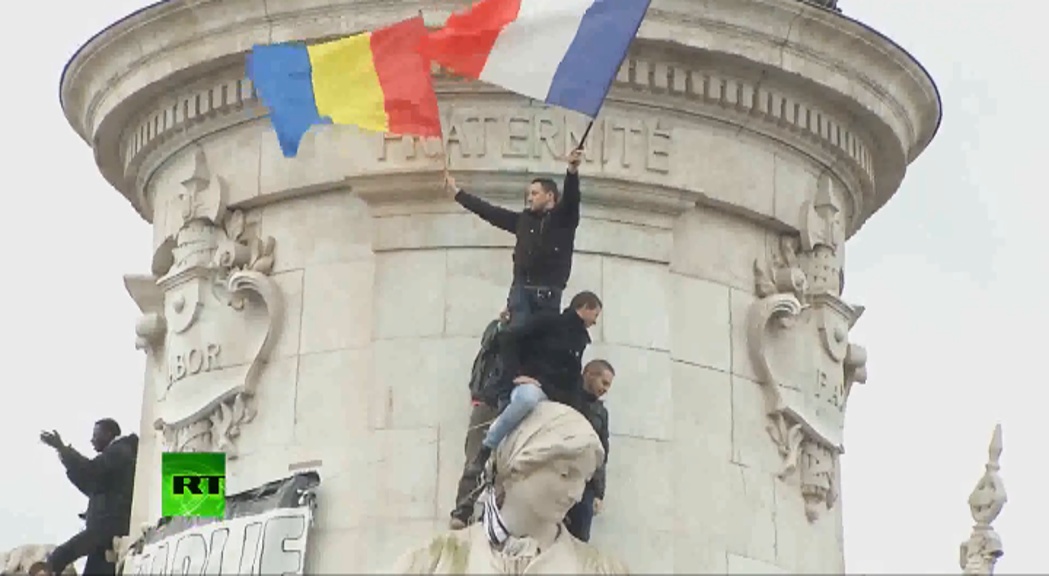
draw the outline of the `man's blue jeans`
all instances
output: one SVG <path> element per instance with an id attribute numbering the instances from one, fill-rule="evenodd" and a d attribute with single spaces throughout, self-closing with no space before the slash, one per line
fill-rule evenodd
<path id="1" fill-rule="evenodd" d="M 509 328 L 518 328 L 535 314 L 544 311 L 556 313 L 560 312 L 563 290 L 558 288 L 542 287 L 533 287 L 514 284 L 510 289 L 507 301 L 507 306 L 511 316 Z"/>
<path id="2" fill-rule="evenodd" d="M 594 507 L 595 493 L 590 482 L 588 482 L 584 490 L 581 500 L 569 510 L 566 516 L 566 521 L 567 527 L 570 533 L 583 542 L 588 542 L 590 538 L 590 533 L 594 511 Z"/>
<path id="3" fill-rule="evenodd" d="M 509 403 L 499 416 L 491 423 L 483 443 L 485 447 L 495 450 L 501 441 L 521 423 L 536 406 L 539 402 L 548 399 L 540 386 L 532 384 L 516 384 L 511 392 Z"/>

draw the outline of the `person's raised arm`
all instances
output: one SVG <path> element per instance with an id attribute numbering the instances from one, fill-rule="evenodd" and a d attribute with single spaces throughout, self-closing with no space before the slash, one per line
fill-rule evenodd
<path id="1" fill-rule="evenodd" d="M 576 149 L 569 154 L 568 165 L 562 188 L 562 197 L 558 205 L 558 210 L 565 224 L 574 227 L 579 226 L 580 216 L 581 192 L 578 171 L 582 156 L 582 150 Z"/>
<path id="2" fill-rule="evenodd" d="M 457 187 L 455 180 L 449 174 L 446 178 L 446 188 L 455 201 L 493 226 L 510 233 L 515 233 L 519 216 L 519 213 L 492 204 L 474 195 L 468 193 Z"/>
<path id="3" fill-rule="evenodd" d="M 57 450 L 61 462 L 66 470 L 67 477 L 79 491 L 88 496 L 93 494 L 103 478 L 107 460 L 104 452 L 93 459 L 88 458 L 69 445 L 61 445 Z"/>

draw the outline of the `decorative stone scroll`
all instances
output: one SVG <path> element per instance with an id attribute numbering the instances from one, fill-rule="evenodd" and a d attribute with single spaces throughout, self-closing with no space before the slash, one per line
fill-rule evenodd
<path id="1" fill-rule="evenodd" d="M 985 471 L 968 500 L 972 516 L 975 522 L 970 537 L 960 545 L 960 565 L 965 575 L 992 575 L 997 561 L 1004 553 L 1000 538 L 991 525 L 1000 513 L 1007 501 L 1007 497 L 1004 484 L 998 473 L 1000 468 L 999 461 L 1003 449 L 1001 425 L 995 427 L 989 449 L 989 458 L 985 467 Z"/>
<path id="2" fill-rule="evenodd" d="M 283 303 L 279 288 L 269 276 L 274 264 L 274 238 L 259 238 L 241 211 L 228 210 L 226 182 L 209 171 L 204 151 L 196 152 L 194 173 L 182 183 L 186 190 L 177 197 L 181 226 L 175 235 L 166 239 L 153 255 L 153 275 L 164 299 L 161 314 L 147 314 L 136 324 L 137 346 L 155 354 L 163 349 L 164 357 L 157 362 L 165 368 L 168 377 L 159 385 L 156 429 L 162 432 L 166 451 L 223 451 L 233 458 L 237 455 L 235 442 L 244 424 L 250 423 L 256 414 L 255 395 L 257 382 L 282 327 Z"/>
<path id="3" fill-rule="evenodd" d="M 756 292 L 760 299 L 752 305 L 748 320 L 748 347 L 760 382 L 763 386 L 769 419 L 767 429 L 781 456 L 783 465 L 779 477 L 785 480 L 797 471 L 808 519 L 814 522 L 820 515 L 820 510 L 833 508 L 838 496 L 838 457 L 844 450 L 843 434 L 845 409 L 853 384 L 866 382 L 866 350 L 848 341 L 849 331 L 864 311 L 863 307 L 849 305 L 840 298 L 844 255 L 845 226 L 838 201 L 832 190 L 830 177 L 820 179 L 816 196 L 802 207 L 800 234 L 783 236 L 768 268 L 755 260 Z"/>

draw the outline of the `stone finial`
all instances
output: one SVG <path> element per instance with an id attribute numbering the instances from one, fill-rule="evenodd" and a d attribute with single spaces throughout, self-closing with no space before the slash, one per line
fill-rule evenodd
<path id="1" fill-rule="evenodd" d="M 225 182 L 219 177 L 212 175 L 203 149 L 198 149 L 194 155 L 194 166 L 192 174 L 180 184 L 186 189 L 178 195 L 181 216 L 184 223 L 199 219 L 206 220 L 214 224 L 220 224 L 225 217 L 227 212 Z"/>
<path id="2" fill-rule="evenodd" d="M 1002 450 L 1002 436 L 1001 425 L 997 424 L 995 428 L 989 448 L 989 458 L 985 467 L 985 471 L 968 500 L 972 516 L 975 522 L 970 537 L 960 545 L 960 565 L 964 574 L 981 575 L 991 575 L 998 559 L 1004 554 L 1000 538 L 991 525 L 998 516 L 1007 500 L 1004 484 L 998 474 L 1000 468 L 999 461 Z"/>

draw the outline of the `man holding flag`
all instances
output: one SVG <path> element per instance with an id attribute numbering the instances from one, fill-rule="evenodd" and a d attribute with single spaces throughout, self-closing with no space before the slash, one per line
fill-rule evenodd
<path id="1" fill-rule="evenodd" d="M 532 315 L 541 312 L 559 313 L 563 291 L 571 272 L 575 235 L 580 219 L 580 192 L 578 170 L 582 152 L 577 149 L 570 154 L 562 193 L 552 179 L 536 178 L 528 185 L 527 208 L 521 212 L 515 212 L 489 203 L 459 188 L 451 175 L 446 177 L 447 189 L 457 202 L 492 225 L 516 236 L 513 258 L 513 279 L 507 301 L 511 328 L 521 327 Z"/>
<path id="2" fill-rule="evenodd" d="M 419 43 L 418 52 L 456 74 L 492 84 L 544 103 L 596 117 L 648 9 L 651 0 L 480 0 L 465 10 L 452 14 L 441 29 L 427 33 Z M 527 211 L 519 214 L 496 207 L 458 189 L 453 178 L 447 177 L 447 188 L 458 202 L 493 225 L 518 236 L 514 252 L 514 279 L 508 300 L 512 327 L 520 326 L 532 313 L 542 310 L 559 312 L 561 295 L 569 277 L 576 228 L 579 223 L 579 182 L 577 173 L 583 145 L 590 130 L 589 125 L 577 149 L 570 152 L 562 199 L 552 180 L 537 179 L 529 186 Z"/>
<path id="3" fill-rule="evenodd" d="M 456 75 L 489 83 L 544 103 L 580 113 L 592 118 L 576 150 L 570 151 L 562 196 L 551 179 L 536 178 L 529 186 L 526 211 L 517 213 L 492 205 L 458 188 L 453 177 L 446 175 L 446 188 L 456 201 L 496 227 L 515 234 L 514 275 L 508 301 L 511 316 L 508 334 L 521 329 L 536 312 L 549 312 L 556 316 L 571 269 L 575 235 L 580 220 L 580 195 L 578 169 L 584 143 L 647 12 L 651 0 L 479 0 L 469 8 L 451 15 L 441 29 L 429 33 L 419 42 L 418 52 Z M 468 463 L 469 474 L 476 472 L 478 462 Z"/>

